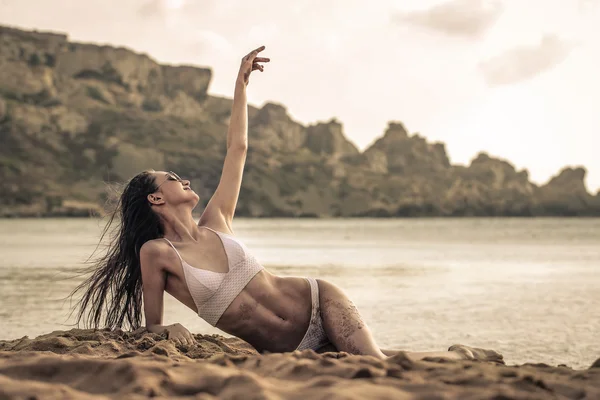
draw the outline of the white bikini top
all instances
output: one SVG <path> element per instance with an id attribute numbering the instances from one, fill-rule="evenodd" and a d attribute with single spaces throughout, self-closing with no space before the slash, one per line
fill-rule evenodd
<path id="1" fill-rule="evenodd" d="M 222 243 L 228 262 L 229 271 L 225 273 L 217 272 L 196 268 L 185 262 L 175 247 L 168 239 L 164 238 L 176 252 L 181 261 L 187 286 L 190 293 L 198 309 L 198 315 L 210 324 L 215 327 L 224 312 L 255 275 L 264 268 L 249 252 L 246 246 L 233 236 L 203 226 L 201 227 L 212 231 L 218 236 Z"/>

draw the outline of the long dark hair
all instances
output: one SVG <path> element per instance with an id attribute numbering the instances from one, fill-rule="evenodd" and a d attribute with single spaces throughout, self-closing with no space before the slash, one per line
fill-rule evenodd
<path id="1" fill-rule="evenodd" d="M 137 175 L 126 184 L 114 210 L 109 216 L 109 220 L 102 232 L 100 244 L 116 219 L 118 223 L 112 231 L 107 253 L 94 261 L 83 273 L 91 275 L 72 291 L 71 296 L 83 291 L 83 296 L 78 301 L 77 326 L 83 320 L 87 327 L 97 328 L 101 325 L 107 328 L 127 328 L 136 329 L 142 325 L 142 284 L 140 262 L 140 249 L 144 243 L 163 236 L 164 231 L 159 217 L 151 208 L 147 195 L 156 191 L 157 187 L 152 171 L 146 171 Z"/>

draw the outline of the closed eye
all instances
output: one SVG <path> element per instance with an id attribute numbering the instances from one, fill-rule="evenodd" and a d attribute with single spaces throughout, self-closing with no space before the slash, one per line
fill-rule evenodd
<path id="1" fill-rule="evenodd" d="M 183 181 L 177 174 L 172 171 L 169 171 L 167 175 L 168 176 L 170 177 L 170 180 L 178 181 L 179 182 L 183 182 Z"/>

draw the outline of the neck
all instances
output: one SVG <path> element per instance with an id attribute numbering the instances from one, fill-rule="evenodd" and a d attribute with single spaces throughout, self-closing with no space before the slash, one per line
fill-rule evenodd
<path id="1" fill-rule="evenodd" d="M 195 241 L 197 238 L 198 227 L 192 216 L 192 214 L 190 210 L 186 208 L 180 208 L 176 209 L 170 209 L 161 216 L 164 227 L 164 237 L 170 240 L 179 241 Z"/>

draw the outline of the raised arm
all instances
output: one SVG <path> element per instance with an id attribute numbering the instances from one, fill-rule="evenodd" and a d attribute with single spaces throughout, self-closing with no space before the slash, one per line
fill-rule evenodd
<path id="1" fill-rule="evenodd" d="M 217 189 L 208 203 L 198 225 L 214 224 L 218 226 L 222 222 L 226 224 L 228 229 L 232 232 L 232 222 L 239 195 L 248 146 L 248 130 L 247 99 L 246 90 L 249 83 L 249 78 L 252 71 L 257 70 L 263 71 L 265 67 L 259 63 L 269 62 L 270 58 L 258 57 L 258 54 L 266 48 L 261 46 L 244 57 L 236 80 L 232 110 L 227 135 L 227 150 L 221 177 Z"/>
<path id="2" fill-rule="evenodd" d="M 142 277 L 142 283 L 143 301 L 146 324 L 146 328 L 153 333 L 160 333 L 167 332 L 168 338 L 182 344 L 192 344 L 194 339 L 190 332 L 180 324 L 175 324 L 166 326 L 162 325 L 164 302 L 164 292 L 166 285 L 166 271 L 160 267 L 158 260 L 160 260 L 160 249 L 158 243 L 150 241 L 144 244 L 140 250 L 140 265 Z"/>

